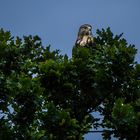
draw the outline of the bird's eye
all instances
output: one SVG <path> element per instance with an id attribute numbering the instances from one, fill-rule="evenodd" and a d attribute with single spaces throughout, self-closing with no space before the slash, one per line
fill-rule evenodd
<path id="1" fill-rule="evenodd" d="M 87 27 L 83 27 L 83 29 L 87 29 Z"/>

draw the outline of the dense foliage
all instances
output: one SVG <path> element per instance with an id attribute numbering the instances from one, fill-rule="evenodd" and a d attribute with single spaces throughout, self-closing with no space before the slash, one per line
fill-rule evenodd
<path id="1" fill-rule="evenodd" d="M 125 39 L 122 38 L 122 35 L 114 35 L 109 28 L 107 29 L 97 30 L 97 34 L 94 46 L 88 46 L 85 48 L 73 47 L 73 57 L 68 59 L 67 55 L 61 55 L 58 50 L 52 51 L 51 52 L 50 47 L 42 47 L 41 39 L 37 36 L 33 36 L 23 37 L 23 39 L 11 37 L 10 32 L 5 31 L 1 28 L 0 33 L 0 139 L 3 140 L 83 140 L 85 133 L 94 132 L 100 128 L 102 135 L 104 139 L 110 139 L 111 135 L 120 139 L 135 140 L 139 140 L 140 138 L 140 65 L 135 62 L 135 55 L 137 51 L 133 45 L 128 45 Z M 99 115 L 93 115 L 97 112 Z"/>

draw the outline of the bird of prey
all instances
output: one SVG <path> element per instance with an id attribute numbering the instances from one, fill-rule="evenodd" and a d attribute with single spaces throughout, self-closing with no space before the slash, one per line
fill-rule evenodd
<path id="1" fill-rule="evenodd" d="M 75 43 L 75 46 L 84 47 L 86 47 L 92 45 L 94 43 L 94 39 L 92 33 L 92 26 L 88 24 L 83 24 L 85 25 L 80 26 L 77 39 Z"/>

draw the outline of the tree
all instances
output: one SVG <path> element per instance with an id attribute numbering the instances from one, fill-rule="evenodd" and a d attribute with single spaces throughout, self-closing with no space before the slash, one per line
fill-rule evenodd
<path id="1" fill-rule="evenodd" d="M 113 35 L 109 27 L 105 30 L 97 30 L 97 36 L 95 39 L 96 46 L 89 46 L 85 48 L 74 48 L 72 58 L 68 58 L 68 56 L 60 54 L 59 50 L 51 51 L 50 46 L 46 47 L 42 47 L 41 39 L 37 36 L 24 36 L 22 40 L 19 37 L 13 38 L 9 31 L 0 30 L 0 114 L 0 136 L 2 140 L 51 140 L 82 140 L 84 135 L 85 134 L 91 132 L 99 132 L 98 129 L 102 127 L 102 134 L 104 139 L 110 139 L 111 135 L 120 139 L 131 139 L 136 140 L 140 139 L 140 133 L 139 135 L 140 125 L 140 65 L 135 62 L 135 56 L 137 52 L 134 45 L 128 45 L 126 40 L 120 35 Z M 92 114 L 94 112 L 99 112 L 103 119 L 96 117 Z"/>

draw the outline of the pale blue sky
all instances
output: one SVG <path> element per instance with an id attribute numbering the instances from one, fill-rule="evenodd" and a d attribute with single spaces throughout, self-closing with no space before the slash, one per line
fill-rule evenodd
<path id="1" fill-rule="evenodd" d="M 64 55 L 65 52 L 70 57 L 72 48 L 77 36 L 78 29 L 81 24 L 88 23 L 93 26 L 93 34 L 96 35 L 95 32 L 98 27 L 98 29 L 110 27 L 114 34 L 119 34 L 123 32 L 125 37 L 129 43 L 134 44 L 138 50 L 137 60 L 140 62 L 140 56 L 139 58 L 140 50 L 140 1 L 138 0 L 0 0 L 0 26 L 6 30 L 11 30 L 12 35 L 21 37 L 24 35 L 39 35 L 42 39 L 44 46 L 51 44 L 52 49 L 60 49 Z M 90 134 L 92 135 L 86 137 L 86 140 L 96 139 L 101 140 L 101 138 L 95 138 L 94 134 Z"/>

